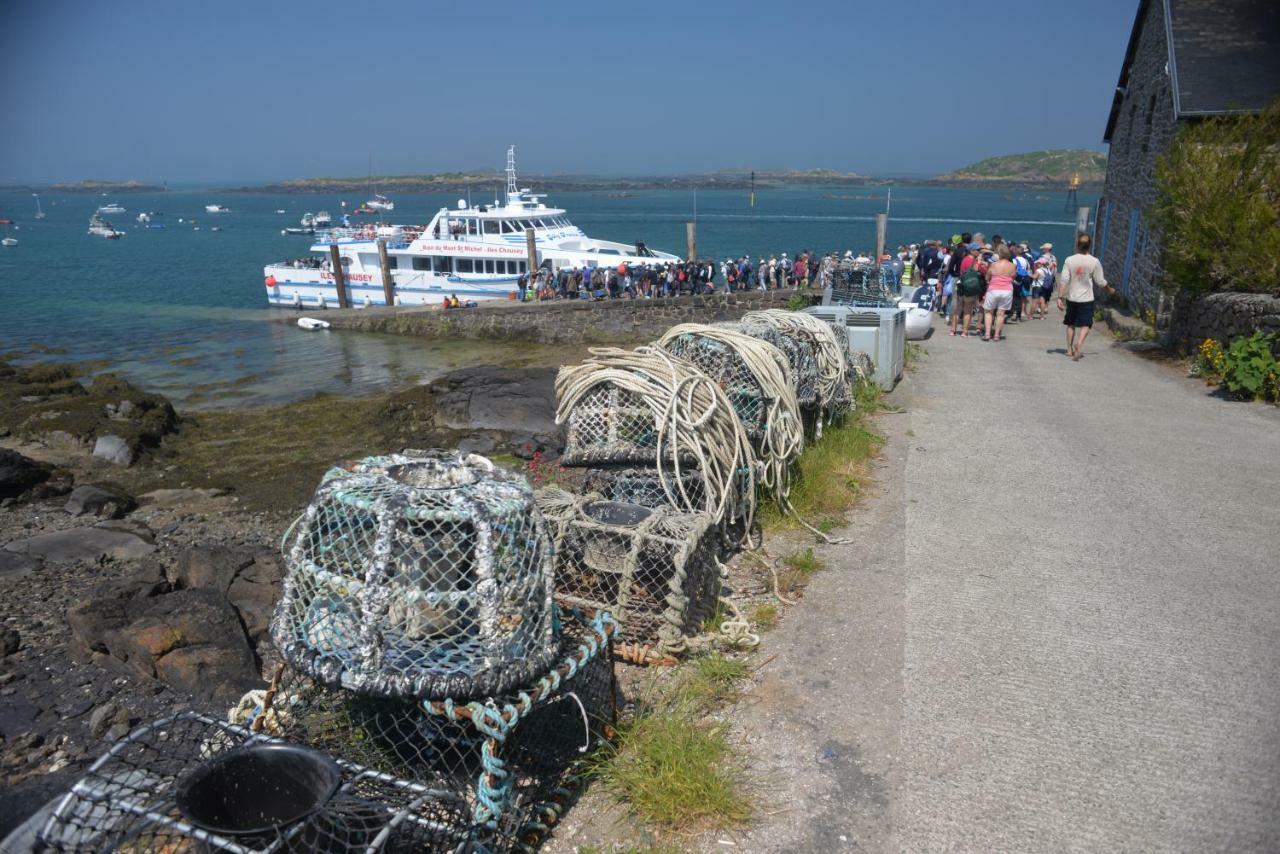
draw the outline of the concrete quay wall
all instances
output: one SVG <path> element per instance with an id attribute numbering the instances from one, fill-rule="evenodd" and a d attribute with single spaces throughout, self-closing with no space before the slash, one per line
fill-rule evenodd
<path id="1" fill-rule="evenodd" d="M 415 336 L 480 340 L 519 340 L 551 344 L 581 343 L 602 344 L 632 344 L 657 338 L 673 325 L 688 322 L 708 323 L 738 319 L 747 312 L 772 308 L 785 308 L 797 293 L 816 304 L 822 292 L 787 289 L 634 300 L 572 301 L 565 300 L 522 304 L 511 302 L 483 303 L 474 308 L 444 310 L 438 307 L 376 307 L 327 311 L 310 314 L 330 322 L 332 328 Z"/>

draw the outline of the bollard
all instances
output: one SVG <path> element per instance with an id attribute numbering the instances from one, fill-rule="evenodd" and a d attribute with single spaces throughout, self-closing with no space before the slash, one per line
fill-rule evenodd
<path id="1" fill-rule="evenodd" d="M 390 306 L 394 304 L 394 282 L 391 271 L 389 257 L 387 251 L 385 238 L 378 238 L 377 243 L 382 279 L 385 305 Z"/>
<path id="2" fill-rule="evenodd" d="M 345 271 L 341 263 L 341 258 L 339 250 L 336 244 L 330 243 L 330 254 L 331 266 L 337 292 L 339 309 L 349 308 L 346 286 Z"/>

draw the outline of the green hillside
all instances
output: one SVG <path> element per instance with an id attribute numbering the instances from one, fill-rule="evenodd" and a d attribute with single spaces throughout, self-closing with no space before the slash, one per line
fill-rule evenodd
<path id="1" fill-rule="evenodd" d="M 1066 184 L 1077 172 L 1083 184 L 1100 184 L 1104 180 L 1107 160 L 1105 153 L 1090 150 L 1068 149 L 1024 153 L 989 158 L 938 177 L 940 182 L 992 183 Z"/>

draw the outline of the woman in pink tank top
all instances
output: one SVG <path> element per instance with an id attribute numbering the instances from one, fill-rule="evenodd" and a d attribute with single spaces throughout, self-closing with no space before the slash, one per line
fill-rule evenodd
<path id="1" fill-rule="evenodd" d="M 1002 244 L 996 248 L 999 258 L 988 270 L 988 288 L 983 302 L 984 314 L 984 341 L 995 340 L 1003 340 L 1002 331 L 1006 312 L 1011 309 L 1013 300 L 1013 278 L 1016 273 L 1016 269 L 1007 246 Z"/>

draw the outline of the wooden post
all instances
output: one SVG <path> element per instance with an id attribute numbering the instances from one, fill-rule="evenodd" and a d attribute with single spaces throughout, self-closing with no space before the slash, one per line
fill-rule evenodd
<path id="1" fill-rule="evenodd" d="M 1082 206 L 1077 209 L 1076 232 L 1077 236 L 1088 232 L 1089 213 L 1090 209 L 1088 206 Z"/>
<path id="2" fill-rule="evenodd" d="M 528 259 L 528 274 L 530 278 L 535 275 L 538 268 L 538 262 L 535 231 L 532 229 L 525 229 L 527 255 Z"/>
<path id="3" fill-rule="evenodd" d="M 878 267 L 884 253 L 887 234 L 887 225 L 888 213 L 880 213 L 876 215 L 876 245 L 874 263 Z"/>
<path id="4" fill-rule="evenodd" d="M 686 261 L 697 261 L 696 244 L 696 222 L 686 222 L 687 251 Z"/>
<path id="5" fill-rule="evenodd" d="M 394 284 L 385 238 L 380 238 L 376 241 L 378 250 L 383 286 L 385 304 L 389 307 L 394 304 Z"/>
<path id="6" fill-rule="evenodd" d="M 337 244 L 330 243 L 330 251 L 331 269 L 333 274 L 338 297 L 339 307 L 344 309 L 350 307 L 346 289 L 345 270 L 342 265 L 340 253 Z"/>

